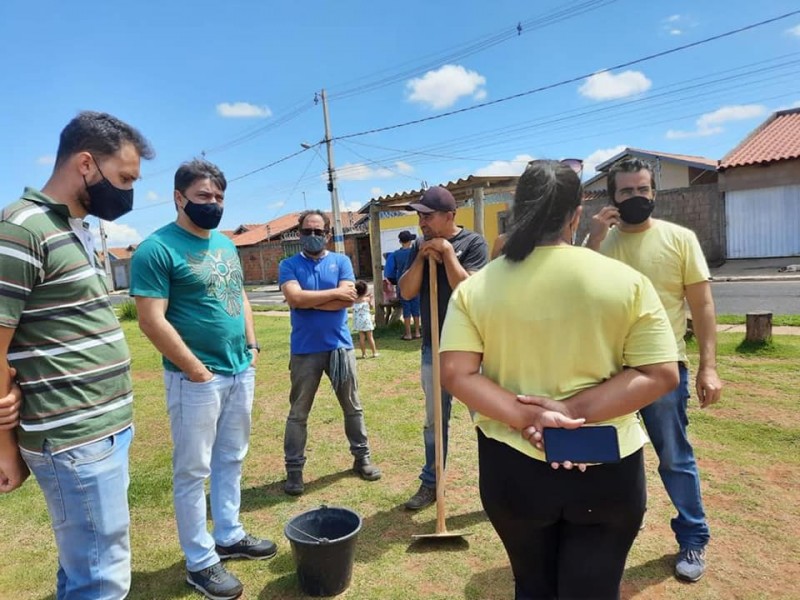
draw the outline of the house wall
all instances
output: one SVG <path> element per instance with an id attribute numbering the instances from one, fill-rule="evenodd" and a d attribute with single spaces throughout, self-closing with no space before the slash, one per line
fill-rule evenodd
<path id="1" fill-rule="evenodd" d="M 715 183 L 662 191 L 658 193 L 653 217 L 673 222 L 693 230 L 697 236 L 708 263 L 713 266 L 723 263 L 726 257 L 725 213 L 723 197 Z M 578 233 L 578 239 L 582 240 L 588 235 L 591 218 L 601 209 L 608 204 L 608 197 L 604 195 L 597 198 L 585 201 L 583 205 L 583 214 Z"/>
<path id="2" fill-rule="evenodd" d="M 731 168 L 720 172 L 719 179 L 719 186 L 721 191 L 747 190 L 800 184 L 800 159 L 782 161 L 765 165 L 754 165 Z"/>
<path id="3" fill-rule="evenodd" d="M 296 246 L 290 243 L 285 249 L 283 241 L 265 241 L 257 244 L 237 248 L 243 271 L 245 283 L 249 285 L 256 284 L 276 283 L 278 281 L 279 263 L 288 255 L 296 254 Z M 345 253 L 351 260 L 357 278 L 371 277 L 371 264 L 368 243 L 365 251 L 359 240 L 365 236 L 345 236 Z M 334 251 L 333 241 L 328 244 L 328 250 Z"/>
<path id="4" fill-rule="evenodd" d="M 689 187 L 689 170 L 687 166 L 664 161 L 660 161 L 660 176 L 657 180 L 657 189 L 664 190 Z"/>

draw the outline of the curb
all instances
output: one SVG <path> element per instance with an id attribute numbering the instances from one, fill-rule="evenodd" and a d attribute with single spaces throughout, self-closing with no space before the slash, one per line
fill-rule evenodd
<path id="1" fill-rule="evenodd" d="M 744 276 L 711 276 L 710 281 L 713 282 L 752 282 L 775 281 L 800 281 L 800 275 L 765 275 L 761 276 L 757 275 L 746 275 Z"/>

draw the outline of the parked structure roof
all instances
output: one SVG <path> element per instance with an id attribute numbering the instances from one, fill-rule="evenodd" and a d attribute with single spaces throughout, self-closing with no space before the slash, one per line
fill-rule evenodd
<path id="1" fill-rule="evenodd" d="M 752 132 L 720 161 L 719 170 L 750 165 L 766 164 L 783 160 L 800 159 L 800 108 L 794 108 L 775 112 Z"/>

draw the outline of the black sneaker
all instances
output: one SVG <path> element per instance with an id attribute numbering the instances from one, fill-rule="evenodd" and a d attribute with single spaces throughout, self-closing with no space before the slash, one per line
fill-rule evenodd
<path id="1" fill-rule="evenodd" d="M 353 471 L 363 479 L 369 481 L 374 481 L 381 478 L 381 472 L 379 468 L 371 463 L 369 456 L 364 458 L 358 458 L 354 460 Z"/>
<path id="2" fill-rule="evenodd" d="M 419 489 L 405 504 L 406 509 L 414 511 L 424 508 L 436 502 L 436 489 L 428 487 L 422 484 Z"/>
<path id="3" fill-rule="evenodd" d="M 277 545 L 268 539 L 259 539 L 249 534 L 246 534 L 239 542 L 229 546 L 224 546 L 216 545 L 216 552 L 222 560 L 233 558 L 242 558 L 260 560 L 271 558 L 277 553 Z"/>
<path id="4" fill-rule="evenodd" d="M 196 589 L 208 598 L 212 600 L 234 600 L 240 596 L 243 591 L 243 587 L 240 581 L 226 570 L 220 561 L 209 567 L 196 572 L 188 571 L 186 579 L 187 583 Z"/>

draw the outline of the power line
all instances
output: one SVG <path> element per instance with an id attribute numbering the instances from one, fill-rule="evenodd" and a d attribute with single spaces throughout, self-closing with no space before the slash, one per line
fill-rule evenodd
<path id="1" fill-rule="evenodd" d="M 428 55 L 433 60 L 398 71 L 389 75 L 385 75 L 387 69 L 351 80 L 355 82 L 380 74 L 380 79 L 355 86 L 330 95 L 330 99 L 342 99 L 375 90 L 418 75 L 424 72 L 478 53 L 509 40 L 559 22 L 573 18 L 613 3 L 618 0 L 589 0 L 562 8 L 558 8 L 543 14 L 519 22 L 514 26 L 505 27 L 497 32 L 482 36 L 452 49 Z M 398 68 L 413 61 L 398 64 Z"/>
<path id="2" fill-rule="evenodd" d="M 629 61 L 624 62 L 593 73 L 585 74 L 494 100 L 455 110 L 397 124 L 375 128 L 360 132 L 333 137 L 332 140 L 342 140 L 405 127 L 435 120 L 491 106 L 560 87 L 583 80 L 594 75 L 628 67 L 648 61 L 735 35 L 800 14 L 800 9 L 785 14 L 713 36 Z"/>
<path id="3" fill-rule="evenodd" d="M 307 151 L 310 148 L 302 148 L 302 149 L 272 162 L 236 177 L 228 180 L 229 183 L 241 180 L 254 174 L 265 170 L 284 162 Z"/>

